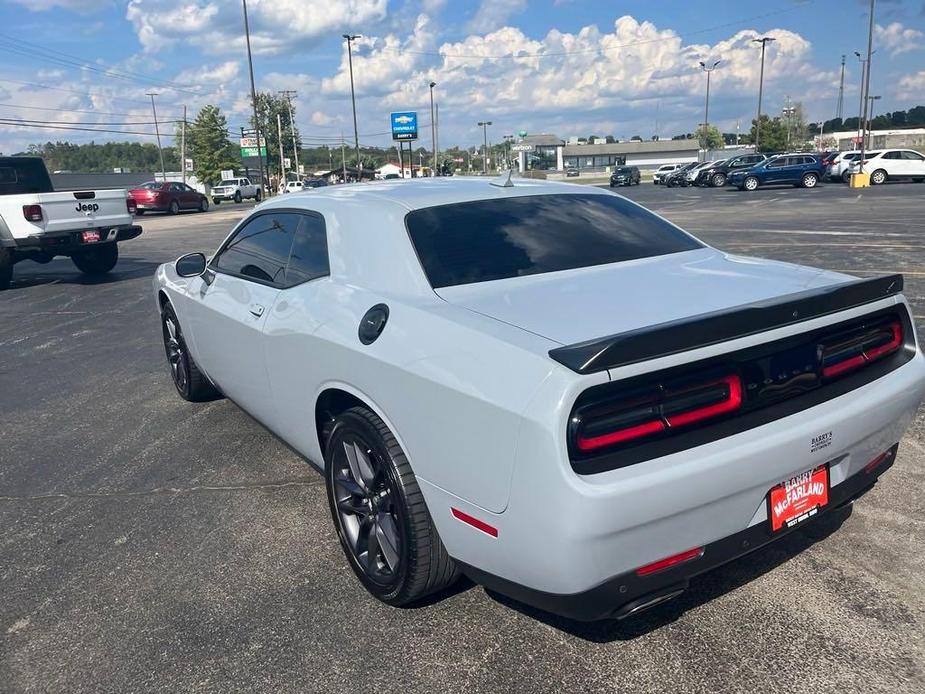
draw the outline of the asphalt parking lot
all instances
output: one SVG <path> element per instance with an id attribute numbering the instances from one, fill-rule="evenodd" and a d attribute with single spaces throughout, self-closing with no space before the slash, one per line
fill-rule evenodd
<path id="1" fill-rule="evenodd" d="M 16 266 L 13 287 L 0 295 L 0 529 L 0 691 L 232 691 L 321 692 L 344 690 L 391 692 L 706 691 L 922 691 L 925 687 L 925 434 L 921 414 L 901 445 L 897 464 L 848 512 L 820 521 L 768 548 L 703 577 L 682 597 L 628 622 L 580 625 L 545 615 L 466 583 L 414 609 L 395 610 L 377 603 L 364 592 L 343 559 L 330 520 L 320 474 L 228 401 L 192 405 L 177 398 L 168 374 L 151 287 L 153 268 L 186 252 L 213 249 L 248 206 L 222 206 L 206 214 L 140 218 L 146 233 L 122 247 L 122 259 L 111 277 L 97 282 L 83 276 L 66 260 Z M 671 189 L 646 184 L 621 191 L 722 249 L 868 276 L 902 271 L 917 320 L 925 323 L 925 184 L 895 184 L 858 192 L 836 183 L 812 189 Z"/>

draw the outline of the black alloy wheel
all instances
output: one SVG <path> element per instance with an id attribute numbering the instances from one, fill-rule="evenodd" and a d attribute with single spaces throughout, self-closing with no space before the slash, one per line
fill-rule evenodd
<path id="1" fill-rule="evenodd" d="M 364 407 L 354 407 L 339 415 L 335 420 L 325 446 L 325 474 L 329 505 L 341 546 L 352 569 L 366 589 L 377 599 L 394 606 L 406 605 L 455 582 L 460 574 L 442 544 L 428 512 L 415 477 L 405 456 L 391 432 L 377 415 Z"/>
<path id="2" fill-rule="evenodd" d="M 172 307 L 167 303 L 161 313 L 162 331 L 165 351 L 173 382 L 179 395 L 185 400 L 193 402 L 203 402 L 216 399 L 221 397 L 218 391 L 199 369 L 189 352 L 181 330 L 180 324 Z"/>

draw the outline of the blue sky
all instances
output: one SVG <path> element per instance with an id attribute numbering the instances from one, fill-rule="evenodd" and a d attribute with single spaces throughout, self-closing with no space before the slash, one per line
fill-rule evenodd
<path id="1" fill-rule="evenodd" d="M 787 97 L 802 103 L 811 120 L 835 116 L 841 54 L 848 55 L 844 116 L 857 115 L 859 68 L 853 52 L 866 50 L 867 2 L 860 0 L 816 0 L 609 2 L 594 0 L 295 0 L 249 0 L 258 90 L 297 90 L 298 123 L 306 144 L 332 143 L 353 133 L 343 32 L 358 33 L 354 58 L 361 143 L 385 145 L 389 110 L 420 110 L 423 138 L 429 142 L 428 82 L 437 81 L 441 146 L 478 144 L 477 120 L 492 120 L 492 139 L 521 130 L 569 135 L 668 136 L 693 130 L 703 119 L 705 80 L 697 62 L 708 59 L 722 61 L 712 79 L 710 121 L 726 131 L 747 130 L 757 103 L 758 52 L 750 40 L 759 34 L 777 37 L 767 55 L 764 112 L 778 114 Z M 78 142 L 151 138 L 150 104 L 144 93 L 156 90 L 160 119 L 178 118 L 185 103 L 191 114 L 208 102 L 222 106 L 233 129 L 245 124 L 250 102 L 239 0 L 1 0 L 0 43 L 6 56 L 0 71 L 0 118 L 126 131 L 132 134 L 57 130 L 0 125 L 0 151 L 11 152 L 51 138 Z M 925 102 L 925 5 L 924 1 L 878 0 L 872 93 L 882 95 L 877 111 L 903 109 Z"/>

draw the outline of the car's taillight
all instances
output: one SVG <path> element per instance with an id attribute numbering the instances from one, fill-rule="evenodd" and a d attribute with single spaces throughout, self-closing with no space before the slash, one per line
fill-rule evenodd
<path id="1" fill-rule="evenodd" d="M 685 562 L 700 558 L 704 552 L 704 547 L 696 547 L 643 566 L 636 569 L 635 572 L 638 576 L 643 577 L 649 575 L 668 569 Z"/>
<path id="2" fill-rule="evenodd" d="M 24 205 L 22 208 L 24 217 L 27 221 L 34 222 L 39 222 L 43 221 L 43 213 L 41 205 L 37 205 Z"/>
<path id="3" fill-rule="evenodd" d="M 129 214 L 134 216 L 137 212 L 137 203 L 132 197 L 128 197 L 126 201 L 127 210 Z"/>
<path id="4" fill-rule="evenodd" d="M 856 369 L 899 350 L 903 343 L 903 328 L 900 321 L 895 320 L 878 327 L 836 338 L 822 344 L 822 373 L 824 378 L 831 378 Z"/>
<path id="5" fill-rule="evenodd" d="M 743 399 L 742 383 L 738 374 L 727 374 L 717 378 L 690 382 L 677 386 L 666 385 L 650 389 L 646 392 L 591 408 L 575 416 L 575 445 L 579 451 L 587 453 L 611 446 L 645 438 L 667 430 L 684 427 L 736 411 L 741 407 Z"/>

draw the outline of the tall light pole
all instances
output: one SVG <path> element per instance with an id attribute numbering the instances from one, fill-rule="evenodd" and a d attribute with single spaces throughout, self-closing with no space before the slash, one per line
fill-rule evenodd
<path id="1" fill-rule="evenodd" d="M 859 102 L 857 134 L 858 141 L 863 138 L 863 122 L 864 88 L 865 82 L 867 61 L 858 50 L 853 52 L 858 59 L 861 66 L 861 77 L 859 87 Z"/>
<path id="2" fill-rule="evenodd" d="M 436 135 L 436 125 L 434 107 L 434 88 L 437 84 L 432 81 L 429 83 L 430 93 L 431 123 L 432 135 L 433 162 L 432 167 L 432 176 L 436 177 L 437 171 L 437 158 Z"/>
<path id="3" fill-rule="evenodd" d="M 846 56 L 842 54 L 841 60 L 840 82 L 835 119 L 843 119 L 844 95 L 845 67 L 845 62 Z"/>
<path id="4" fill-rule="evenodd" d="M 786 105 L 782 110 L 782 115 L 786 118 L 787 124 L 787 149 L 789 152 L 790 148 L 792 122 L 792 118 L 796 111 L 796 108 L 790 105 L 791 101 L 789 95 L 786 98 Z"/>
<path id="5" fill-rule="evenodd" d="M 146 93 L 151 99 L 156 135 L 162 174 L 162 181 L 166 182 L 166 174 L 164 158 L 159 132 L 155 102 L 154 97 L 158 95 L 157 93 Z M 185 162 L 183 164 L 185 168 Z"/>
<path id="6" fill-rule="evenodd" d="M 491 121 L 481 121 L 476 124 L 483 129 L 483 142 L 484 146 L 483 155 L 483 173 L 487 175 L 488 169 L 487 161 L 488 159 L 487 126 L 493 125 Z"/>
<path id="7" fill-rule="evenodd" d="M 870 0 L 868 41 L 867 52 L 867 67 L 864 82 L 863 96 L 864 112 L 863 116 L 864 120 L 864 129 L 862 132 L 861 147 L 859 161 L 859 173 L 863 173 L 866 146 L 866 133 L 868 125 L 868 117 L 867 109 L 870 90 L 870 78 L 872 66 L 872 44 L 874 25 L 874 20 L 875 0 Z"/>
<path id="8" fill-rule="evenodd" d="M 260 151 L 261 144 L 260 127 L 255 86 L 249 30 L 249 26 L 246 0 L 242 0 L 248 61 L 249 72 L 252 101 L 258 160 L 260 164 L 261 186 L 262 190 L 265 182 L 267 186 L 267 192 L 269 193 L 269 183 L 268 172 L 264 167 L 264 161 Z"/>
<path id="9" fill-rule="evenodd" d="M 297 176 L 302 176 L 299 167 L 298 151 L 295 127 L 292 108 L 292 97 L 298 94 L 294 91 L 290 90 L 284 90 L 279 92 L 280 95 L 284 96 L 287 100 L 290 119 L 290 125 L 293 149 L 294 151 L 294 165 Z"/>
<path id="10" fill-rule="evenodd" d="M 709 145 L 708 137 L 709 123 L 709 107 L 711 72 L 717 68 L 721 61 L 722 60 L 717 60 L 709 66 L 703 60 L 699 63 L 703 71 L 706 72 L 707 78 L 706 100 L 705 107 L 705 111 L 704 128 L 703 132 L 705 141 L 704 150 L 708 149 Z M 706 157 L 706 151 L 703 156 Z"/>
<path id="11" fill-rule="evenodd" d="M 776 40 L 774 37 L 764 37 L 760 38 L 752 39 L 752 42 L 761 44 L 761 62 L 759 84 L 759 92 L 757 114 L 756 121 L 755 152 L 759 152 L 760 132 L 760 120 L 762 104 L 763 88 L 763 80 L 766 48 L 767 44 Z"/>
<path id="12" fill-rule="evenodd" d="M 342 34 L 343 38 L 347 41 L 349 70 L 351 90 L 353 116 L 355 139 L 355 148 L 357 172 L 357 178 L 359 182 L 361 177 L 360 168 L 360 157 L 358 139 L 358 134 L 355 97 L 354 82 L 352 67 L 352 41 L 362 36 L 360 35 Z"/>

